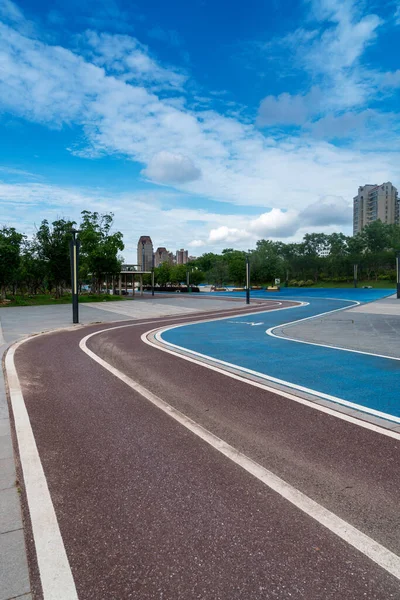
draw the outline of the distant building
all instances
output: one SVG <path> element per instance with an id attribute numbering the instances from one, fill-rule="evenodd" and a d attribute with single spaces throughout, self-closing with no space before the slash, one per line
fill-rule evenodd
<path id="1" fill-rule="evenodd" d="M 153 264 L 153 245 L 150 236 L 141 236 L 139 239 L 137 249 L 137 262 L 139 270 L 147 271 L 151 271 Z M 144 258 L 144 264 L 142 263 Z"/>
<path id="2" fill-rule="evenodd" d="M 170 264 L 170 254 L 165 247 L 158 247 L 156 251 L 155 252 L 155 267 L 157 267 L 166 262 Z"/>
<path id="3" fill-rule="evenodd" d="M 359 187 L 357 196 L 353 198 L 353 234 L 355 235 L 360 232 L 367 225 L 379 219 L 384 223 L 391 224 L 395 223 L 400 224 L 399 205 L 399 200 L 397 188 L 390 182 L 386 182 L 380 185 L 372 184 L 368 184 Z"/>
<path id="4" fill-rule="evenodd" d="M 179 265 L 183 264 L 187 264 L 188 260 L 188 251 L 183 249 L 176 251 L 176 264 Z"/>

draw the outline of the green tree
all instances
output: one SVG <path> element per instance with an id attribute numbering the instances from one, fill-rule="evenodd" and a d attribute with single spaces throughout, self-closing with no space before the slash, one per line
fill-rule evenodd
<path id="1" fill-rule="evenodd" d="M 35 242 L 38 256 L 46 265 L 46 273 L 49 289 L 55 288 L 57 298 L 61 295 L 65 287 L 70 284 L 71 279 L 69 246 L 71 238 L 71 231 L 77 223 L 63 218 L 55 221 L 50 225 L 47 220 L 43 220 L 35 236 Z"/>
<path id="2" fill-rule="evenodd" d="M 7 287 L 15 282 L 20 262 L 20 249 L 24 236 L 17 232 L 15 228 L 3 226 L 0 230 L 0 283 L 1 299 L 5 300 Z"/>
<path id="3" fill-rule="evenodd" d="M 119 274 L 121 269 L 122 259 L 118 253 L 124 249 L 123 236 L 121 232 L 117 232 L 111 233 L 114 215 L 111 213 L 101 214 L 84 210 L 81 214 L 83 219 L 80 225 L 81 255 L 81 272 L 83 276 L 92 278 L 92 286 L 99 293 L 103 277 L 109 279 Z"/>

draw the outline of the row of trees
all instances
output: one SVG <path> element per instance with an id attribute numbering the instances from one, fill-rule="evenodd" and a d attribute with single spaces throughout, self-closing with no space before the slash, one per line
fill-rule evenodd
<path id="1" fill-rule="evenodd" d="M 243 286 L 245 282 L 245 262 L 248 255 L 251 267 L 251 281 L 255 284 L 264 284 L 272 282 L 276 277 L 295 285 L 299 282 L 315 283 L 319 280 L 332 281 L 349 281 L 353 278 L 354 264 L 358 264 L 358 279 L 381 279 L 396 281 L 396 253 L 400 251 L 400 226 L 385 224 L 378 220 L 369 225 L 360 233 L 354 236 L 346 236 L 341 233 L 326 234 L 322 233 L 306 234 L 300 243 L 283 243 L 264 239 L 257 242 L 256 248 L 247 253 L 230 248 L 223 250 L 221 254 L 205 253 L 195 261 L 194 265 L 208 283 L 217 285 L 232 284 Z"/>
<path id="2" fill-rule="evenodd" d="M 72 229 L 77 227 L 77 222 L 64 219 L 58 219 L 50 224 L 46 219 L 42 221 L 33 238 L 29 239 L 14 228 L 5 226 L 0 229 L 0 282 L 1 298 L 4 299 L 8 290 L 14 295 L 18 292 L 32 294 L 54 292 L 58 298 L 71 283 L 69 247 Z M 110 278 L 120 272 L 122 258 L 119 254 L 124 248 L 121 232 L 111 232 L 113 223 L 113 214 L 100 214 L 96 212 L 82 211 L 79 227 L 81 244 L 80 279 L 91 283 L 92 289 L 99 291 L 103 277 Z"/>
<path id="3" fill-rule="evenodd" d="M 378 279 L 395 280 L 396 253 L 400 251 L 400 227 L 396 225 L 387 225 L 378 220 L 366 227 L 357 236 L 346 236 L 342 233 L 326 234 L 322 233 L 306 234 L 300 243 L 285 243 L 259 239 L 255 249 L 245 252 L 230 248 L 223 250 L 221 254 L 206 253 L 188 265 L 171 265 L 165 263 L 155 269 L 155 283 L 161 285 L 186 283 L 187 272 L 190 271 L 190 284 L 197 285 L 203 281 L 217 285 L 234 284 L 240 286 L 245 285 L 245 263 L 248 256 L 250 261 L 252 284 L 267 284 L 277 277 L 294 285 L 300 282 L 335 281 L 352 280 L 354 264 L 358 265 L 359 279 Z M 70 284 L 70 269 L 69 246 L 71 238 L 71 230 L 77 226 L 77 222 L 64 219 L 59 219 L 51 223 L 44 219 L 31 240 L 11 227 L 3 227 L 0 231 L 0 287 L 3 300 L 7 291 L 33 294 L 53 292 L 59 297 Z M 113 214 L 100 214 L 96 212 L 82 211 L 79 225 L 81 245 L 80 281 L 90 284 L 93 291 L 99 292 L 104 279 L 110 281 L 120 273 L 122 258 L 119 253 L 124 249 L 122 232 L 112 232 Z"/>

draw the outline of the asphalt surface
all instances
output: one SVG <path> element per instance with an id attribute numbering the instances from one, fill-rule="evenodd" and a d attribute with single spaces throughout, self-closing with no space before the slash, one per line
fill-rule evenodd
<path id="1" fill-rule="evenodd" d="M 79 340 L 92 331 L 104 329 L 104 325 L 37 337 L 17 349 L 16 362 L 23 393 L 80 600 L 169 599 L 235 599 L 304 598 L 308 600 L 335 599 L 377 599 L 400 598 L 399 581 L 181 426 L 80 351 Z M 88 345 L 94 352 L 175 407 L 389 549 L 400 554 L 399 506 L 400 486 L 400 442 L 349 423 L 162 352 L 141 342 L 140 335 L 158 324 L 181 322 L 169 317 L 155 324 L 136 322 L 134 326 L 111 330 L 90 339 Z M 33 543 L 29 533 L 29 517 L 25 503 L 28 548 L 36 598 L 41 597 Z"/>

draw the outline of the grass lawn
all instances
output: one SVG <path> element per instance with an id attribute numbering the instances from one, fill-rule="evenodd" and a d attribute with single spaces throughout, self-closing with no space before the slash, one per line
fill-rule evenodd
<path id="1" fill-rule="evenodd" d="M 71 294 L 66 294 L 57 299 L 53 296 L 49 294 L 39 294 L 30 296 L 28 295 L 6 296 L 11 301 L 3 305 L 0 304 L 0 308 L 5 308 L 8 306 L 29 306 L 46 305 L 69 304 L 72 302 Z M 122 301 L 126 299 L 125 296 L 101 294 L 97 295 L 93 294 L 84 294 L 79 296 L 79 303 L 83 303 L 105 301 Z"/>

